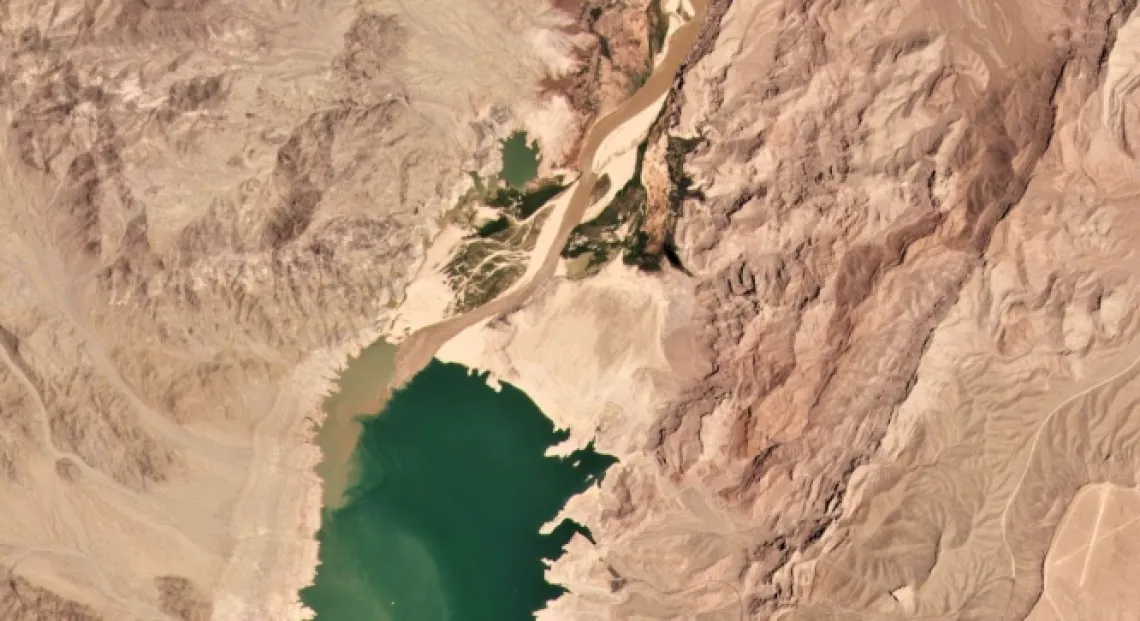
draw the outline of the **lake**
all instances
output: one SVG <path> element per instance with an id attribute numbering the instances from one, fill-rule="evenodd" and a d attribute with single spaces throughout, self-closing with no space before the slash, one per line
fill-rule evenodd
<path id="1" fill-rule="evenodd" d="M 382 398 L 390 381 L 394 366 L 396 347 L 382 340 L 377 340 L 355 357 L 349 359 L 337 382 L 337 390 L 324 401 L 326 417 L 316 437 L 324 458 L 315 470 L 324 482 L 323 501 L 326 508 L 340 506 L 348 486 L 348 478 L 356 445 L 362 429 L 360 416 L 372 414 L 383 406 Z"/>
<path id="2" fill-rule="evenodd" d="M 528 145 L 526 131 L 516 131 L 505 140 L 501 141 L 503 165 L 500 177 L 510 185 L 520 189 L 538 176 L 539 152 L 537 143 L 533 141 Z"/>
<path id="3" fill-rule="evenodd" d="M 301 592 L 303 601 L 316 612 L 318 621 L 464 621 L 506 621 L 527 619 L 562 591 L 544 581 L 545 560 L 555 559 L 580 526 L 566 521 L 548 535 L 538 533 L 542 525 L 554 518 L 569 498 L 596 483 L 614 459 L 588 448 L 564 458 L 546 457 L 545 450 L 566 439 L 523 392 L 505 383 L 498 393 L 462 366 L 433 361 L 406 386 L 394 394 L 380 415 L 363 419 L 343 500 L 326 508 L 319 536 L 321 562 L 314 585 Z"/>

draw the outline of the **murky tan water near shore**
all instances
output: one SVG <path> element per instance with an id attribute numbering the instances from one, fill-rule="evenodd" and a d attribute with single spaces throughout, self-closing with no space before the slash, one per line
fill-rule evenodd
<path id="1" fill-rule="evenodd" d="M 380 339 L 348 361 L 346 368 L 338 379 L 336 392 L 325 400 L 326 418 L 317 436 L 317 442 L 324 456 L 316 471 L 324 479 L 323 502 L 326 509 L 341 507 L 349 482 L 352 454 L 363 429 L 359 417 L 373 415 L 381 410 L 394 369 L 396 347 Z"/>

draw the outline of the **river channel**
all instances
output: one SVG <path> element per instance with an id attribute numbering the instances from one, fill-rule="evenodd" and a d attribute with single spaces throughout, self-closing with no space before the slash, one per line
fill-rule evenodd
<path id="1" fill-rule="evenodd" d="M 691 0 L 696 14 L 670 36 L 665 54 L 652 74 L 637 92 L 618 108 L 592 125 L 579 156 L 578 167 L 582 174 L 573 188 L 570 203 L 558 225 L 557 234 L 540 267 L 530 280 L 487 303 L 462 315 L 425 327 L 408 336 L 401 344 L 396 358 L 395 385 L 402 385 L 427 365 L 442 345 L 466 328 L 488 318 L 520 306 L 544 283 L 553 275 L 557 267 L 561 251 L 574 227 L 579 224 L 588 207 L 597 177 L 594 167 L 595 154 L 603 141 L 627 122 L 652 105 L 672 87 L 675 77 L 693 46 L 707 15 L 707 0 Z"/>
<path id="2" fill-rule="evenodd" d="M 584 140 L 578 163 L 581 172 L 551 243 L 533 276 L 494 300 L 463 315 L 418 330 L 395 347 L 378 341 L 349 363 L 326 405 L 327 418 L 318 437 L 325 459 L 318 471 L 327 483 L 319 542 L 320 562 L 315 583 L 300 595 L 321 621 L 507 621 L 528 619 L 561 591 L 544 580 L 545 562 L 556 558 L 575 532 L 589 533 L 567 521 L 545 535 L 539 531 L 571 497 L 597 482 L 613 460 L 588 448 L 564 458 L 549 457 L 546 450 L 566 439 L 523 392 L 504 384 L 498 393 L 461 366 L 432 360 L 441 346 L 467 327 L 522 305 L 555 272 L 563 245 L 586 211 L 596 182 L 595 155 L 604 140 L 665 95 L 696 40 L 707 11 L 705 0 L 692 0 L 696 15 L 670 35 L 665 54 L 653 73 L 629 101 L 593 124 Z"/>

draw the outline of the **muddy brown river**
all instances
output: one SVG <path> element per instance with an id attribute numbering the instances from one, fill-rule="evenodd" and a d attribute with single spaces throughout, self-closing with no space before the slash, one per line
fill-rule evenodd
<path id="1" fill-rule="evenodd" d="M 558 221 L 552 217 L 546 226 L 556 226 L 552 242 L 530 277 L 483 307 L 414 332 L 397 347 L 379 340 L 350 361 L 338 380 L 338 390 L 324 403 L 327 415 L 317 439 L 325 456 L 317 471 L 325 482 L 320 541 L 320 566 L 314 584 L 300 593 L 304 602 L 324 621 L 368 618 L 384 621 L 454 621 L 529 618 L 562 590 L 544 580 L 545 564 L 557 558 L 581 527 L 564 520 L 549 534 L 541 530 L 570 498 L 595 483 L 615 460 L 588 447 L 565 458 L 550 458 L 549 450 L 567 438 L 522 392 L 507 384 L 497 393 L 462 366 L 431 362 L 441 346 L 463 330 L 493 316 L 517 309 L 553 276 L 568 237 L 587 211 L 597 179 L 594 159 L 603 142 L 663 98 L 694 43 L 707 12 L 704 0 L 695 0 L 696 15 L 671 35 L 665 56 L 645 84 L 622 106 L 594 123 L 584 139 L 578 162 L 581 174 Z M 385 406 L 394 386 L 404 387 Z"/>
<path id="2" fill-rule="evenodd" d="M 591 194 L 598 179 L 593 167 L 596 151 L 603 141 L 628 121 L 652 105 L 671 88 L 677 73 L 693 46 L 707 15 L 707 0 L 692 0 L 695 15 L 670 36 L 665 56 L 642 87 L 621 106 L 592 125 L 579 155 L 578 168 L 583 173 L 576 183 L 567 209 L 558 225 L 557 235 L 540 267 L 530 280 L 482 306 L 462 315 L 425 327 L 400 342 L 392 385 L 402 386 L 427 365 L 444 344 L 463 330 L 485 319 L 517 308 L 554 274 L 563 248 L 573 228 L 578 225 L 589 206 Z"/>
<path id="3" fill-rule="evenodd" d="M 694 16 L 670 36 L 665 56 L 649 78 L 637 92 L 617 109 L 595 122 L 584 140 L 577 165 L 583 173 L 572 190 L 570 202 L 557 226 L 557 235 L 539 268 L 530 279 L 490 302 L 467 313 L 423 328 L 405 338 L 395 352 L 392 345 L 379 341 L 371 346 L 357 358 L 350 361 L 338 381 L 338 395 L 334 395 L 326 405 L 327 416 L 318 440 L 325 457 L 319 471 L 325 481 L 324 499 L 327 506 L 337 506 L 346 487 L 350 458 L 360 433 L 359 416 L 373 415 L 380 411 L 394 387 L 406 384 L 428 364 L 444 344 L 463 330 L 485 319 L 518 308 L 554 274 L 563 248 L 573 228 L 579 224 L 590 204 L 590 198 L 597 180 L 594 168 L 596 151 L 606 139 L 650 106 L 671 88 L 677 73 L 693 46 L 706 17 L 707 0 L 693 0 Z M 552 218 L 546 226 L 555 226 Z"/>

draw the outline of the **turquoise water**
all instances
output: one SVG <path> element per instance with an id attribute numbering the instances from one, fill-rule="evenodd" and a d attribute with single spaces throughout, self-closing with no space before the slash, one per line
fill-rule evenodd
<path id="1" fill-rule="evenodd" d="M 317 613 L 318 621 L 509 621 L 526 619 L 562 591 L 544 581 L 544 559 L 555 559 L 579 527 L 566 521 L 548 536 L 538 534 L 541 526 L 556 516 L 567 499 L 594 484 L 614 460 L 587 448 L 563 459 L 545 457 L 546 449 L 566 439 L 522 392 L 506 384 L 498 394 L 461 366 L 434 361 L 405 388 L 395 394 L 381 415 L 366 419 L 355 453 L 351 481 L 343 506 L 326 512 L 319 535 L 321 564 L 314 585 L 302 592 L 302 600 Z"/>
<path id="2" fill-rule="evenodd" d="M 539 160 L 539 150 L 536 142 L 527 143 L 527 134 L 523 131 L 516 131 L 505 140 L 501 142 L 502 149 L 503 168 L 500 177 L 514 188 L 520 188 L 537 177 Z"/>

